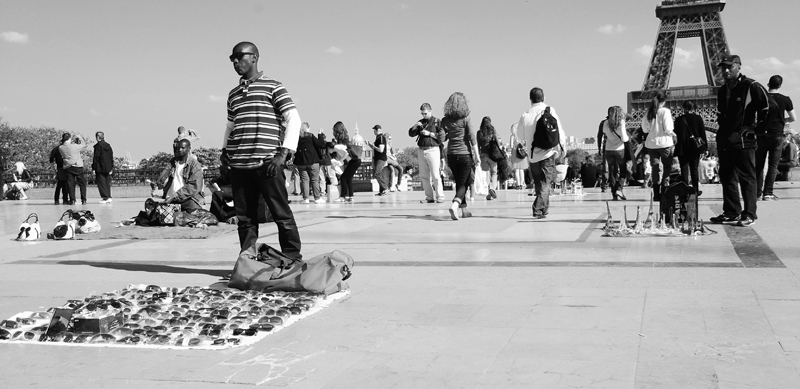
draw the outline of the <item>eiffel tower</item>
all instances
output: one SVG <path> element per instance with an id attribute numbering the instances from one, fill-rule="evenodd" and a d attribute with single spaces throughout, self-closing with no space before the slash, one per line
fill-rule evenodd
<path id="1" fill-rule="evenodd" d="M 668 98 L 666 104 L 676 118 L 683 113 L 682 105 L 687 100 L 693 100 L 697 105 L 697 113 L 703 117 L 707 131 L 716 132 L 718 126 L 716 122 L 717 106 L 716 94 L 718 89 L 724 82 L 721 69 L 717 65 L 723 57 L 730 54 L 720 15 L 725 6 L 725 0 L 664 0 L 656 9 L 656 15 L 661 21 L 649 66 L 641 90 L 628 93 L 628 111 L 634 118 L 627 123 L 628 130 L 634 130 L 639 127 L 653 96 L 659 91 L 665 91 Z M 677 39 L 700 37 L 707 80 L 707 85 L 674 87 L 670 88 L 669 83 L 675 51 Z"/>

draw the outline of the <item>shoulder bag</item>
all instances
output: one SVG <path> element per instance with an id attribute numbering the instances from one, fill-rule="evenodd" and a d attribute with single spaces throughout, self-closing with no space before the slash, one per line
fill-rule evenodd
<path id="1" fill-rule="evenodd" d="M 18 235 L 16 238 L 17 241 L 27 240 L 39 240 L 41 233 L 41 228 L 39 222 L 38 215 L 35 213 L 31 213 L 20 226 Z M 35 218 L 35 221 L 31 222 L 31 218 Z"/>

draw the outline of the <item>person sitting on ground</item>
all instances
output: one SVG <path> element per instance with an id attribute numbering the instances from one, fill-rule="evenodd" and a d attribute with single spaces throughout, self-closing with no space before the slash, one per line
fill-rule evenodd
<path id="1" fill-rule="evenodd" d="M 173 143 L 174 156 L 170 161 L 170 166 L 164 169 L 159 178 L 157 186 L 163 189 L 163 202 L 167 204 L 180 204 L 182 211 L 190 212 L 197 209 L 201 209 L 205 203 L 204 196 L 203 172 L 202 167 L 197 158 L 191 152 L 191 142 L 187 139 L 183 139 Z"/>
<path id="2" fill-rule="evenodd" d="M 25 191 L 30 189 L 32 186 L 32 178 L 25 166 L 23 162 L 19 161 L 15 163 L 16 169 L 12 174 L 12 181 L 7 182 L 7 188 L 4 188 L 4 199 L 10 192 L 14 191 L 18 192 L 19 200 L 27 200 L 28 198 Z"/>
<path id="3" fill-rule="evenodd" d="M 589 187 L 591 188 L 595 186 L 597 182 L 597 169 L 594 163 L 592 156 L 587 156 L 584 162 L 581 167 L 580 171 L 580 175 L 583 187 Z"/>

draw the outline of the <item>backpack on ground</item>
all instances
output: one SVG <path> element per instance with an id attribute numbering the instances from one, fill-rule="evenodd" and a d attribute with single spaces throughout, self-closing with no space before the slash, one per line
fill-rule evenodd
<path id="1" fill-rule="evenodd" d="M 542 113 L 536 124 L 532 145 L 532 147 L 547 150 L 555 147 L 559 145 L 559 138 L 558 121 L 550 112 L 550 108 L 548 105 Z"/>
<path id="2" fill-rule="evenodd" d="M 22 196 L 21 193 L 18 188 L 14 187 L 11 187 L 4 195 L 5 199 L 10 200 L 20 200 Z"/>
<path id="3" fill-rule="evenodd" d="M 265 244 L 260 244 L 241 253 L 235 265 L 228 286 L 234 288 L 245 290 L 253 290 L 266 292 L 273 291 L 284 291 L 295 292 L 304 291 L 329 294 L 335 293 L 350 288 L 344 281 L 350 277 L 354 262 L 352 257 L 338 250 L 317 256 L 305 261 L 296 260 L 288 257 L 281 252 Z"/>

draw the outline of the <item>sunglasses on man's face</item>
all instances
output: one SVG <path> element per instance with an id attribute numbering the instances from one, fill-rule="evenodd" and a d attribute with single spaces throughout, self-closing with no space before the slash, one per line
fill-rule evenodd
<path id="1" fill-rule="evenodd" d="M 232 62 L 235 60 L 240 60 L 246 55 L 255 55 L 255 53 L 247 52 L 236 52 L 238 53 L 234 53 L 229 56 L 230 61 Z"/>

